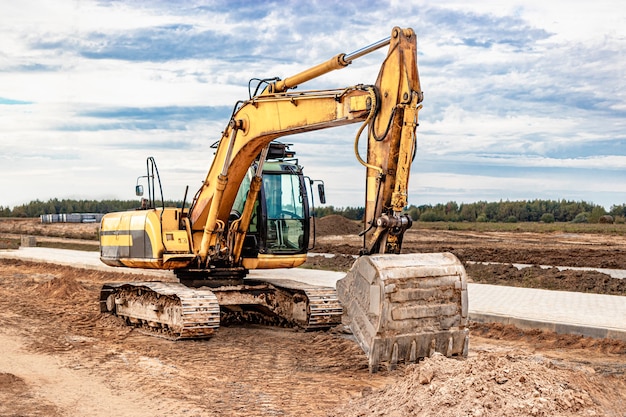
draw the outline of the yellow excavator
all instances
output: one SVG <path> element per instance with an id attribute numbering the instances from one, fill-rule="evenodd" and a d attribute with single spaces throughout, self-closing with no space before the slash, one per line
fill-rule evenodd
<path id="1" fill-rule="evenodd" d="M 465 269 L 454 255 L 447 253 L 401 254 L 403 235 L 413 222 L 402 210 L 406 207 L 410 167 L 416 153 L 416 129 L 423 96 L 418 73 L 415 31 L 395 27 L 387 38 L 349 54 L 341 54 L 289 78 L 260 80 L 248 99 L 237 103 L 216 147 L 214 160 L 200 189 L 186 208 L 187 192 L 181 208 L 166 207 L 155 198 L 161 187 L 155 159 L 147 158 L 148 198 L 142 199 L 142 209 L 104 215 L 100 230 L 101 261 L 112 266 L 173 270 L 180 282 L 134 282 L 105 284 L 101 291 L 100 310 L 124 318 L 129 325 L 139 326 L 161 336 L 174 339 L 209 338 L 219 327 L 220 321 L 239 320 L 312 329 L 326 329 L 342 324 L 347 325 L 369 359 L 369 371 L 376 372 L 383 363 L 393 369 L 398 362 L 413 362 L 437 352 L 447 355 L 468 355 L 468 301 Z M 314 182 L 307 178 L 289 146 L 276 141 L 284 136 L 360 122 L 354 143 L 355 156 L 366 168 L 363 247 L 351 270 L 331 288 L 285 279 L 245 277 L 250 270 L 294 268 L 305 263 L 312 239 L 310 201 Z M 386 46 L 390 46 L 374 85 L 359 84 L 339 89 L 298 91 L 293 89 L 328 72 L 348 66 L 353 60 Z M 367 156 L 359 156 L 359 140 L 365 130 L 367 137 Z M 320 201 L 324 202 L 323 184 L 318 184 Z M 138 180 L 138 196 L 144 191 Z"/>

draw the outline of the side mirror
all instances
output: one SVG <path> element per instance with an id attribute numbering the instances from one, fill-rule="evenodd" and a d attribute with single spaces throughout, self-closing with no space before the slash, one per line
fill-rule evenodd
<path id="1" fill-rule="evenodd" d="M 326 202 L 324 185 L 325 184 L 321 183 L 319 184 L 318 185 L 318 189 L 319 199 L 321 204 L 325 204 Z"/>
<path id="2" fill-rule="evenodd" d="M 141 185 L 136 185 L 135 192 L 137 197 L 138 196 L 143 196 L 144 192 L 143 190 L 143 186 Z"/>

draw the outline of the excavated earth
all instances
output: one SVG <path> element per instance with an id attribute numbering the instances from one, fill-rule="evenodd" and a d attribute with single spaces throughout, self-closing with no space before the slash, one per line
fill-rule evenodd
<path id="1" fill-rule="evenodd" d="M 121 321 L 98 312 L 98 291 L 104 281 L 146 280 L 146 276 L 112 273 L 56 265 L 0 259 L 0 416 L 11 416 L 337 416 L 626 416 L 626 343 L 555 334 L 542 331 L 526 331 L 497 324 L 472 324 L 469 358 L 460 360 L 436 356 L 395 370 L 369 374 L 364 353 L 340 331 L 305 333 L 297 330 L 246 325 L 223 327 L 210 340 L 174 342 L 146 335 L 126 327 Z M 626 269 L 626 239 L 620 236 L 465 232 L 410 230 L 405 237 L 404 252 L 452 251 L 465 263 L 471 281 L 626 295 L 622 281 L 593 271 L 561 271 L 536 267 L 519 270 L 509 264 L 580 266 Z M 318 220 L 316 252 L 338 254 L 334 257 L 314 256 L 306 267 L 348 269 L 362 241 L 351 234 L 360 230 L 359 225 L 334 215 Z M 0 221 L 0 242 L 9 247 L 20 234 L 35 234 L 39 242 L 69 241 L 89 247 L 98 225 L 40 225 L 33 221 Z M 502 265 L 480 265 L 472 262 L 498 262 Z"/>

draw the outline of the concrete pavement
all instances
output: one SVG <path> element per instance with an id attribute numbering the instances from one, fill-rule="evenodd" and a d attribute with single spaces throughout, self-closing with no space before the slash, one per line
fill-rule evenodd
<path id="1" fill-rule="evenodd" d="M 566 334 L 577 334 L 598 338 L 611 338 L 626 341 L 626 297 L 594 294 L 509 287 L 470 283 L 468 286 L 470 319 L 479 322 L 497 322 L 514 325 L 521 328 L 538 328 Z M 89 252 L 42 248 L 22 248 L 18 250 L 0 250 L 0 258 L 11 258 L 41 262 L 48 262 L 90 269 L 107 270 L 118 272 L 141 273 L 159 276 L 174 276 L 171 272 L 108 267 L 100 262 L 98 252 Z M 251 271 L 249 278 L 286 278 L 318 285 L 332 286 L 345 275 L 339 272 L 312 270 L 298 268 L 290 270 L 267 270 Z"/>
<path id="2" fill-rule="evenodd" d="M 521 328 L 540 328 L 564 334 L 578 334 L 598 338 L 611 338 L 626 341 L 626 297 L 596 294 L 510 287 L 481 284 L 469 284 L 468 291 L 470 319 L 479 322 L 497 322 L 514 325 Z"/>

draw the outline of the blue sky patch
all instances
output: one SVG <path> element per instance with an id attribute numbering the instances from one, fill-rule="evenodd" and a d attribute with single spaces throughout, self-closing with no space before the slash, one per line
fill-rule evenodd
<path id="1" fill-rule="evenodd" d="M 25 105 L 32 104 L 32 102 L 20 100 L 11 99 L 3 97 L 0 97 L 0 105 Z"/>

